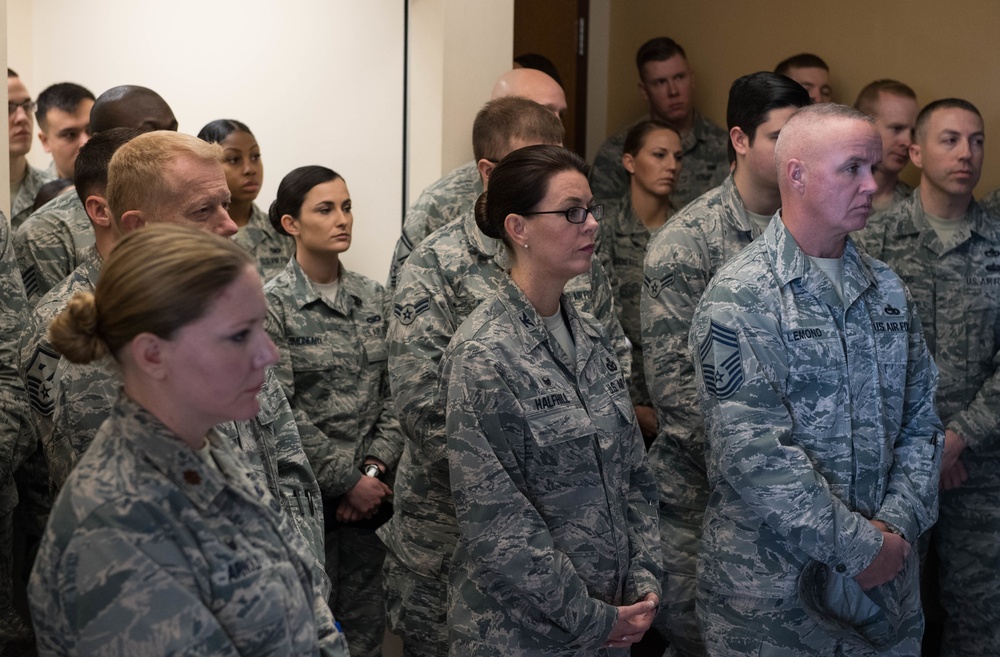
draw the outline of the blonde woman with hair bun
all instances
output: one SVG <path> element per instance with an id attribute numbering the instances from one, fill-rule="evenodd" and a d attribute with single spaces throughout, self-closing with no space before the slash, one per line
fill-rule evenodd
<path id="1" fill-rule="evenodd" d="M 29 595 L 40 655 L 161 655 L 170 654 L 265 655 L 348 655 L 346 645 L 315 582 L 324 576 L 304 541 L 233 445 L 213 428 L 218 423 L 255 417 L 266 368 L 277 362 L 277 351 L 264 330 L 266 303 L 252 257 L 230 241 L 187 227 L 161 223 L 126 235 L 107 259 L 94 293 L 78 293 L 50 326 L 50 341 L 69 360 L 83 364 L 110 354 L 121 369 L 123 387 L 112 412 L 66 482 L 55 503 L 31 577 Z"/>

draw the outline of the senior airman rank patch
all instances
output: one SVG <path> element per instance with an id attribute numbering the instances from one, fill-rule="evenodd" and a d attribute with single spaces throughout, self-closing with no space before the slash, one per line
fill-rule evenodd
<path id="1" fill-rule="evenodd" d="M 699 347 L 703 375 L 707 391 L 720 400 L 724 400 L 732 396 L 741 386 L 744 381 L 741 354 L 737 333 L 733 330 L 711 320 L 710 330 Z"/>
<path id="2" fill-rule="evenodd" d="M 672 285 L 674 281 L 674 277 L 673 273 L 668 273 L 657 279 L 652 278 L 647 275 L 644 276 L 643 281 L 643 286 L 651 298 L 656 298 L 664 287 L 668 287 Z"/>
<path id="3" fill-rule="evenodd" d="M 394 314 L 399 320 L 401 324 L 406 325 L 410 324 L 420 315 L 428 310 L 429 306 L 429 298 L 425 298 L 413 304 L 394 304 Z"/>

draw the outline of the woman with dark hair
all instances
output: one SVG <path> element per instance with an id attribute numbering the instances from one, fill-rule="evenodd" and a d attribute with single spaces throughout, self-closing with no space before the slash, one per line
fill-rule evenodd
<path id="1" fill-rule="evenodd" d="M 447 385 L 447 431 L 450 478 L 460 535 L 450 568 L 449 626 L 451 655 L 574 655 L 625 654 L 651 625 L 659 599 L 660 560 L 656 490 L 622 370 L 606 332 L 592 316 L 576 309 L 562 293 L 567 282 L 591 269 L 595 235 L 604 207 L 593 204 L 584 162 L 569 150 L 552 146 L 531 146 L 509 153 L 492 172 L 488 191 L 477 202 L 476 219 L 483 234 L 502 241 L 510 257 L 510 272 L 501 277 L 495 295 L 482 303 L 459 328 L 444 355 L 442 377 Z"/>
<path id="2" fill-rule="evenodd" d="M 197 135 L 200 139 L 212 143 L 218 143 L 224 150 L 223 164 L 229 189 L 232 196 L 228 214 L 239 228 L 233 240 L 253 255 L 257 263 L 258 271 L 265 282 L 282 270 L 294 251 L 294 241 L 275 231 L 269 221 L 267 213 L 261 210 L 255 203 L 263 182 L 263 166 L 259 145 L 249 128 L 241 122 L 230 119 L 219 119 L 206 124 Z"/>
<path id="3" fill-rule="evenodd" d="M 391 406 L 387 369 L 384 310 L 388 304 L 383 286 L 343 267 L 338 257 L 350 247 L 353 228 L 352 201 L 344 178 L 322 166 L 304 166 L 291 171 L 281 182 L 268 216 L 276 231 L 294 238 L 295 255 L 265 289 L 269 306 L 267 329 L 279 349 L 280 359 L 275 371 L 295 414 L 304 449 L 322 490 L 326 521 L 326 570 L 333 584 L 332 607 L 344 630 L 354 656 L 380 655 L 385 623 L 381 571 L 386 550 L 373 531 L 391 512 L 389 483 L 403 447 L 403 437 Z"/>
<path id="4" fill-rule="evenodd" d="M 213 426 L 256 416 L 266 368 L 277 362 L 277 351 L 264 330 L 266 301 L 250 255 L 226 239 L 176 224 L 155 224 L 124 236 L 106 261 L 94 293 L 78 292 L 49 328 L 51 342 L 70 362 L 85 363 L 111 356 L 120 368 L 123 386 L 111 414 L 70 475 L 55 502 L 28 588 L 40 655 L 347 655 L 347 650 L 324 598 L 325 578 L 317 560 L 240 451 Z"/>
<path id="5" fill-rule="evenodd" d="M 656 436 L 657 418 L 646 384 L 641 340 L 640 303 L 644 278 L 644 258 L 651 236 L 664 225 L 673 212 L 669 198 L 680 172 L 683 150 L 679 133 L 657 118 L 635 124 L 625 138 L 622 163 L 629 176 L 629 190 L 610 211 L 607 220 L 600 224 L 596 241 L 596 253 L 607 272 L 620 313 L 622 327 L 632 346 L 632 373 L 630 393 L 641 429 L 648 446 Z"/>

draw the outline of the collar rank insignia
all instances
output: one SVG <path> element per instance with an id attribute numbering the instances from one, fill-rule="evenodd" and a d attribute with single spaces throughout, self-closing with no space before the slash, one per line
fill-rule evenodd
<path id="1" fill-rule="evenodd" d="M 702 341 L 699 348 L 703 375 L 707 391 L 720 400 L 726 400 L 739 390 L 744 380 L 740 347 L 736 331 L 711 320 L 709 332 Z"/>
<path id="2" fill-rule="evenodd" d="M 429 307 L 429 298 L 425 298 L 414 304 L 394 304 L 394 314 L 403 325 L 409 325 L 413 323 L 417 317 L 427 311 Z"/>

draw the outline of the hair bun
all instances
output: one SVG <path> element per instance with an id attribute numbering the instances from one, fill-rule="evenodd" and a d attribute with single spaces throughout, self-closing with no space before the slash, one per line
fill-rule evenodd
<path id="1" fill-rule="evenodd" d="M 47 335 L 49 340 L 56 349 L 71 362 L 85 364 L 106 356 L 110 352 L 98 332 L 98 314 L 93 293 L 77 291 L 63 310 L 50 324 Z"/>
<path id="2" fill-rule="evenodd" d="M 487 206 L 487 191 L 484 191 L 478 198 L 475 204 L 475 217 L 477 225 L 480 231 L 488 237 L 495 239 L 501 239 L 502 236 L 497 227 L 491 222 Z"/>

